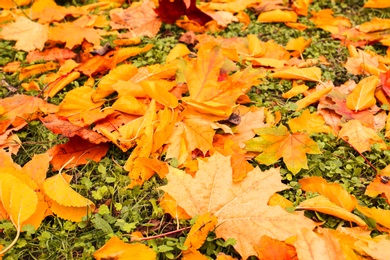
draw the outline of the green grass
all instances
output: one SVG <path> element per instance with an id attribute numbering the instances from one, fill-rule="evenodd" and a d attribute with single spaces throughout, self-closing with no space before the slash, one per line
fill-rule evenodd
<path id="1" fill-rule="evenodd" d="M 6 255 L 6 259 L 92 259 L 92 254 L 112 236 L 117 235 L 125 239 L 130 239 L 128 234 L 134 231 L 140 231 L 152 236 L 166 233 L 180 228 L 192 226 L 190 221 L 179 222 L 164 213 L 157 205 L 163 192 L 156 189 L 167 182 L 156 176 L 147 181 L 143 186 L 132 189 L 125 188 L 129 183 L 128 173 L 122 168 L 130 153 L 124 153 L 112 144 L 106 157 L 98 163 L 90 162 L 86 165 L 64 171 L 74 176 L 71 185 L 76 191 L 92 200 L 99 210 L 89 218 L 77 224 L 54 216 L 47 217 L 38 230 L 28 229 L 22 233 L 17 243 Z M 324 153 L 320 155 L 308 155 L 309 170 L 302 170 L 295 176 L 288 172 L 282 162 L 277 163 L 281 168 L 282 180 L 292 188 L 280 193 L 297 205 L 307 197 L 299 187 L 298 180 L 305 176 L 323 176 L 327 181 L 339 183 L 360 201 L 367 205 L 390 209 L 389 205 L 381 198 L 372 198 L 364 195 L 365 188 L 373 179 L 376 173 L 353 148 L 343 141 L 335 137 L 323 134 L 317 134 L 312 137 Z M 292 29 L 280 23 L 264 24 L 258 23 L 254 12 L 248 11 L 253 23 L 244 31 L 239 23 L 230 24 L 225 30 L 215 34 L 226 38 L 254 34 L 262 40 L 272 40 L 285 46 L 289 39 L 301 36 L 313 39 L 312 43 L 303 53 L 303 58 L 317 58 L 322 54 L 332 65 L 321 66 L 324 80 L 332 80 L 336 86 L 350 79 L 359 80 L 359 77 L 347 73 L 343 65 L 348 56 L 347 49 L 325 31 L 312 27 L 303 32 Z M 266 79 L 249 93 L 254 105 L 267 107 L 273 111 L 280 111 L 284 122 L 298 115 L 294 110 L 293 104 L 297 99 L 284 100 L 280 95 L 291 87 L 291 81 L 272 79 Z M 66 138 L 52 133 L 44 127 L 40 121 L 35 120 L 17 133 L 22 142 L 22 147 L 17 156 L 12 156 L 16 163 L 22 165 L 31 160 L 34 154 L 42 153 L 57 144 L 66 142 Z M 163 25 L 159 34 L 154 39 L 144 38 L 142 44 L 154 43 L 154 49 L 130 59 L 133 64 L 139 67 L 152 64 L 163 63 L 168 52 L 176 45 L 183 30 L 173 25 Z M 310 8 L 317 11 L 329 7 L 338 15 L 345 15 L 356 25 L 376 17 L 390 18 L 389 10 L 362 9 L 363 1 L 324 1 L 314 1 Z M 144 242 L 156 251 L 159 259 L 176 259 L 180 256 L 188 230 Z M 238 257 L 232 246 L 234 240 L 223 241 L 211 233 L 200 251 L 213 259 L 221 252 Z M 0 40 L 0 67 L 12 61 L 21 61 L 23 65 L 28 65 L 25 61 L 26 53 L 12 49 L 14 42 Z M 375 148 L 365 156 L 377 169 L 381 169 L 390 163 L 390 152 Z M 8 244 L 16 235 L 15 227 L 7 221 L 0 221 L 0 244 Z M 324 227 L 334 228 L 345 221 L 319 213 L 306 212 L 307 216 L 313 219 L 325 222 Z M 0 73 L 0 79 L 15 87 L 21 85 L 17 74 Z M 74 84 L 69 86 L 54 98 L 49 100 L 58 105 Z M 4 98 L 14 94 L 2 84 L 0 88 L 0 97 Z M 379 53 L 384 53 L 385 48 L 379 45 L 369 46 Z M 314 26 L 306 17 L 300 17 L 300 22 Z M 66 4 L 82 4 L 85 2 L 73 0 Z M 20 87 L 17 93 L 26 93 Z M 263 170 L 270 167 L 258 165 Z M 82 86 L 83 78 L 77 84 Z M 103 43 L 108 42 L 113 39 L 106 39 Z M 313 112 L 316 107 L 309 107 Z M 258 164 L 253 160 L 253 166 Z M 54 173 L 49 172 L 48 177 Z M 39 93 L 27 93 L 35 95 Z"/>

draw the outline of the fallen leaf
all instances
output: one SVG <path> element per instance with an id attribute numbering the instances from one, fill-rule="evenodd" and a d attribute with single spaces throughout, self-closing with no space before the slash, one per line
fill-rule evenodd
<path id="1" fill-rule="evenodd" d="M 62 168 L 68 169 L 80 165 L 87 164 L 89 159 L 98 162 L 108 152 L 109 144 L 105 143 L 95 144 L 87 141 L 77 136 L 75 136 L 70 138 L 68 142 L 64 144 L 59 144 L 48 150 L 49 155 L 54 157 L 50 160 L 54 170 L 59 170 Z"/>
<path id="2" fill-rule="evenodd" d="M 368 217 L 373 219 L 379 224 L 389 229 L 390 229 L 390 210 L 386 210 L 377 208 L 370 208 L 363 206 L 357 205 L 357 210 L 358 210 L 363 214 Z"/>
<path id="3" fill-rule="evenodd" d="M 309 106 L 310 105 L 318 102 L 320 99 L 333 90 L 333 86 L 328 86 L 330 87 L 326 87 L 320 90 L 315 91 L 311 93 L 307 96 L 302 99 L 298 100 L 296 103 L 297 106 L 296 111 L 298 111 Z"/>
<path id="4" fill-rule="evenodd" d="M 376 76 L 371 76 L 361 80 L 347 97 L 346 100 L 346 104 L 348 108 L 355 111 L 355 112 L 363 110 L 371 107 L 376 104 L 376 100 L 374 96 L 379 80 L 380 79 Z"/>
<path id="5" fill-rule="evenodd" d="M 349 143 L 359 152 L 362 153 L 366 151 L 371 151 L 371 144 L 379 144 L 382 150 L 387 147 L 381 137 L 371 128 L 362 125 L 360 121 L 356 120 L 350 120 L 343 126 L 339 133 L 340 137 L 347 138 Z"/>
<path id="6" fill-rule="evenodd" d="M 14 48 L 28 52 L 36 49 L 41 50 L 44 48 L 44 45 L 48 38 L 49 27 L 47 24 L 43 25 L 32 21 L 24 16 L 18 16 L 15 21 L 15 22 L 4 26 L 0 33 L 0 37 L 6 40 L 15 40 L 16 42 Z"/>
<path id="7" fill-rule="evenodd" d="M 58 107 L 52 104 L 46 102 L 40 98 L 24 95 L 15 95 L 11 97 L 0 99 L 0 106 L 3 110 L 3 113 L 1 113 L 0 122 L 0 133 L 3 133 L 10 125 L 17 126 L 24 124 L 29 121 L 38 118 L 38 116 L 44 114 L 53 113 L 57 111 Z"/>
<path id="8" fill-rule="evenodd" d="M 368 0 L 364 5 L 363 7 L 366 8 L 386 8 L 390 7 L 390 3 L 388 1 L 384 0 Z"/>
<path id="9" fill-rule="evenodd" d="M 281 158 L 282 158 L 288 169 L 294 174 L 298 173 L 302 169 L 308 169 L 306 153 L 311 154 L 322 154 L 318 146 L 314 141 L 310 139 L 307 133 L 298 132 L 296 133 L 290 133 L 284 125 L 280 125 L 279 127 L 275 128 L 266 127 L 255 130 L 256 134 L 260 137 L 256 137 L 246 143 L 245 149 L 248 151 L 261 152 L 255 159 L 262 164 L 270 165 L 276 162 Z"/>
<path id="10" fill-rule="evenodd" d="M 27 54 L 26 59 L 29 63 L 40 60 L 51 61 L 55 61 L 53 60 L 60 61 L 64 61 L 70 59 L 72 59 L 76 57 L 76 53 L 68 49 L 64 49 L 56 47 L 50 49 L 46 49 L 45 51 L 36 51 L 38 50 L 31 51 Z"/>
<path id="11" fill-rule="evenodd" d="M 292 11 L 286 11 L 278 9 L 275 9 L 275 10 L 264 12 L 261 13 L 258 17 L 257 21 L 260 22 L 264 23 L 275 22 L 297 22 L 297 19 L 298 17 L 296 13 Z"/>
<path id="12" fill-rule="evenodd" d="M 273 78 L 292 79 L 299 80 L 303 80 L 319 82 L 321 79 L 321 69 L 317 67 L 305 68 L 289 67 L 289 68 L 272 73 L 271 75 Z"/>
<path id="13" fill-rule="evenodd" d="M 80 45 L 84 39 L 89 42 L 93 44 L 96 48 L 100 46 L 100 36 L 97 30 L 93 28 L 86 28 L 70 23 L 61 23 L 56 26 L 50 27 L 48 35 L 48 39 L 52 41 L 64 43 L 66 48 L 71 49 L 77 45 Z"/>
<path id="14" fill-rule="evenodd" d="M 320 229 L 325 233 L 321 234 L 318 234 L 307 228 L 303 228 L 297 237 L 297 239 L 294 243 L 297 253 L 298 259 L 313 260 L 319 259 L 328 260 L 341 260 L 346 259 L 341 249 L 337 239 L 324 229 Z"/>
<path id="15" fill-rule="evenodd" d="M 267 206 L 268 199 L 276 192 L 288 187 L 281 182 L 280 172 L 276 169 L 272 169 L 262 172 L 257 168 L 250 172 L 243 181 L 236 183 L 232 182 L 232 171 L 230 166 L 230 158 L 216 153 L 205 162 L 198 160 L 199 169 L 194 178 L 180 170 L 171 169 L 167 177 L 169 184 L 160 188 L 172 196 L 177 202 L 191 217 L 209 212 L 218 217 L 216 232 L 217 237 L 228 238 L 234 238 L 238 241 L 234 246 L 244 260 L 256 253 L 252 245 L 259 237 L 266 235 L 274 239 L 283 240 L 297 234 L 302 227 L 314 228 L 314 224 L 309 219 L 286 212 L 280 207 L 273 207 Z"/>
<path id="16" fill-rule="evenodd" d="M 113 29 L 129 29 L 133 37 L 137 37 L 146 36 L 151 38 L 156 36 L 160 28 L 162 23 L 153 8 L 155 7 L 153 1 L 144 2 L 140 5 L 131 6 L 127 9 L 113 12 L 110 12 L 110 17 L 111 19 L 110 24 Z"/>
<path id="17" fill-rule="evenodd" d="M 19 233 L 22 227 L 22 223 L 32 216 L 35 211 L 38 204 L 38 199 L 33 189 L 16 177 L 10 174 L 5 172 L 0 175 L 0 200 L 10 219 L 18 232 Z"/>
<path id="18" fill-rule="evenodd" d="M 307 178 L 300 179 L 299 182 L 301 189 L 305 191 L 316 192 L 328 198 L 332 202 L 350 212 L 354 210 L 357 204 L 357 201 L 355 197 L 351 195 L 337 183 L 330 183 L 326 182 L 326 180 L 321 177 L 305 177 Z"/>
<path id="19" fill-rule="evenodd" d="M 139 243 L 131 244 L 126 243 L 121 240 L 116 236 L 113 236 L 105 245 L 96 251 L 93 255 L 96 260 L 112 259 L 121 260 L 137 259 L 150 260 L 156 260 L 157 255 L 154 251 L 145 245 Z"/>
<path id="20" fill-rule="evenodd" d="M 322 115 L 317 113 L 312 113 L 312 115 L 308 109 L 307 109 L 302 112 L 301 116 L 289 120 L 288 123 L 289 127 L 292 132 L 307 132 L 308 134 L 319 133 L 333 133 L 333 131 L 331 127 L 325 124 L 325 121 Z"/>
<path id="21" fill-rule="evenodd" d="M 298 260 L 296 251 L 294 247 L 283 242 L 275 239 L 273 239 L 267 236 L 262 236 L 258 244 L 253 246 L 256 252 L 259 259 L 264 259 L 275 260 L 279 259 L 290 260 Z"/>
<path id="22" fill-rule="evenodd" d="M 188 234 L 186 239 L 183 245 L 188 247 L 187 251 L 188 250 L 193 251 L 198 249 L 202 246 L 206 239 L 210 231 L 214 230 L 215 227 L 218 221 L 216 217 L 208 212 L 206 213 L 198 216 L 195 223 L 193 224 L 189 233 Z"/>
<path id="23" fill-rule="evenodd" d="M 40 118 L 41 122 L 51 131 L 56 134 L 61 134 L 67 137 L 72 137 L 76 135 L 92 143 L 98 144 L 104 142 L 108 142 L 109 140 L 103 136 L 91 130 L 86 127 L 81 127 L 77 126 L 66 120 L 60 118 L 53 114 Z"/>
<path id="24" fill-rule="evenodd" d="M 327 197 L 321 195 L 310 199 L 308 199 L 300 203 L 296 208 L 297 209 L 311 210 L 327 214 L 349 221 L 356 223 L 357 225 L 365 227 L 367 225 L 362 219 L 343 208 L 330 201 Z"/>
<path id="25" fill-rule="evenodd" d="M 69 220 L 79 222 L 82 220 L 82 217 L 86 216 L 94 210 L 95 206 L 93 202 L 79 194 L 70 187 L 70 183 L 72 176 L 65 174 L 58 174 L 46 179 L 43 183 L 43 188 L 46 195 L 51 201 L 51 210 L 60 217 Z"/>

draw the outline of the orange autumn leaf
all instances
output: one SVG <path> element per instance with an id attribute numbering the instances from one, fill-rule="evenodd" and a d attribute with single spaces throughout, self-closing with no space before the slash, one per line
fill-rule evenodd
<path id="1" fill-rule="evenodd" d="M 363 7 L 366 8 L 386 8 L 390 7 L 390 3 L 386 0 L 368 0 Z"/>
<path id="2" fill-rule="evenodd" d="M 28 121 L 36 119 L 40 115 L 44 114 L 53 113 L 57 111 L 58 107 L 52 104 L 46 102 L 40 98 L 24 95 L 15 95 L 11 97 L 0 99 L 0 107 L 2 111 L 0 119 L 0 133 L 3 133 L 10 125 L 17 126 L 24 124 Z"/>
<path id="3" fill-rule="evenodd" d="M 105 101 L 93 102 L 91 98 L 94 92 L 92 88 L 85 86 L 73 89 L 67 93 L 65 97 L 59 106 L 59 110 L 55 115 L 65 117 L 71 122 L 76 125 L 85 126 L 105 117 L 110 111 L 107 110 L 103 112 L 100 111 L 100 107 L 104 104 Z"/>
<path id="4" fill-rule="evenodd" d="M 273 22 L 296 22 L 298 17 L 296 13 L 292 11 L 286 11 L 278 9 L 275 9 L 275 10 L 264 12 L 261 13 L 258 17 L 257 21 L 260 22 L 266 23 Z"/>
<path id="5" fill-rule="evenodd" d="M 209 212 L 215 215 L 218 219 L 215 232 L 217 237 L 228 238 L 234 238 L 238 241 L 234 246 L 244 260 L 256 253 L 252 246 L 258 238 L 264 235 L 280 240 L 284 240 L 297 234 L 302 227 L 314 228 L 314 224 L 308 219 L 302 216 L 288 213 L 280 207 L 271 207 L 267 205 L 269 199 L 275 192 L 288 188 L 282 183 L 279 171 L 273 168 L 262 173 L 258 167 L 248 173 L 247 177 L 240 182 L 234 183 L 232 179 L 232 171 L 230 165 L 230 158 L 215 153 L 205 162 L 198 159 L 199 169 L 194 178 L 180 170 L 171 168 L 170 172 L 167 176 L 168 184 L 160 188 L 171 195 L 191 217 Z"/>
<path id="6" fill-rule="evenodd" d="M 308 169 L 306 153 L 311 154 L 322 154 L 317 144 L 307 134 L 302 132 L 290 133 L 284 125 L 280 125 L 279 127 L 275 128 L 266 127 L 255 130 L 255 131 L 259 136 L 252 139 L 246 143 L 246 151 L 261 152 L 255 159 L 260 163 L 270 165 L 276 162 L 281 158 L 282 158 L 288 169 L 294 174 L 298 173 L 302 169 Z"/>
<path id="7" fill-rule="evenodd" d="M 22 80 L 29 77 L 34 75 L 41 74 L 48 71 L 57 69 L 59 65 L 57 63 L 51 62 L 46 62 L 48 63 L 32 65 L 27 67 L 24 67 L 20 69 L 19 80 Z"/>
<path id="8" fill-rule="evenodd" d="M 290 67 L 289 68 L 278 71 L 271 74 L 272 78 L 290 79 L 301 80 L 314 81 L 318 82 L 321 81 L 321 69 L 317 67 L 304 68 Z"/>
<path id="9" fill-rule="evenodd" d="M 365 126 L 358 120 L 350 120 L 343 126 L 339 133 L 340 137 L 347 138 L 349 143 L 351 143 L 356 150 L 361 153 L 371 150 L 371 144 L 379 144 L 381 149 L 385 149 L 387 147 L 385 143 L 381 137 L 377 133 L 374 129 Z"/>
<path id="10" fill-rule="evenodd" d="M 100 36 L 97 30 L 91 28 L 83 27 L 70 23 L 61 23 L 54 27 L 50 27 L 48 35 L 48 39 L 52 41 L 64 43 L 66 48 L 71 49 L 77 45 L 80 45 L 84 39 L 92 44 L 96 47 L 100 47 Z"/>
<path id="11" fill-rule="evenodd" d="M 337 183 L 330 183 L 326 182 L 326 180 L 321 177 L 307 177 L 299 180 L 299 184 L 301 185 L 301 189 L 307 192 L 316 192 L 327 197 L 330 201 L 343 208 L 350 212 L 354 210 L 357 204 L 357 201 L 355 197 L 351 195 Z"/>
<path id="12" fill-rule="evenodd" d="M 303 111 L 303 113 L 299 117 L 291 119 L 288 122 L 289 127 L 292 132 L 307 132 L 308 134 L 319 133 L 333 133 L 333 131 L 331 127 L 325 124 L 325 121 L 322 115 L 315 113 L 311 114 L 309 110 L 307 109 Z"/>
<path id="13" fill-rule="evenodd" d="M 328 86 L 330 87 L 326 87 L 320 90 L 315 91 L 311 93 L 307 96 L 302 99 L 298 100 L 296 103 L 297 106 L 296 111 L 298 111 L 309 106 L 310 105 L 318 102 L 320 99 L 333 90 L 333 86 Z"/>
<path id="14" fill-rule="evenodd" d="M 51 161 L 54 170 L 58 170 L 62 168 L 71 168 L 80 165 L 84 165 L 90 160 L 97 162 L 108 152 L 109 145 L 106 143 L 95 144 L 85 140 L 77 136 L 75 136 L 70 138 L 68 142 L 64 144 L 59 144 L 48 150 L 49 155 L 53 157 Z"/>
<path id="15" fill-rule="evenodd" d="M 72 59 L 76 57 L 76 53 L 68 49 L 62 49 L 57 47 L 53 47 L 55 48 L 47 49 L 44 51 L 40 51 L 34 50 L 36 51 L 31 51 L 27 54 L 26 59 L 29 63 L 40 60 L 51 61 L 55 60 L 60 62 L 65 60 Z"/>
<path id="16" fill-rule="evenodd" d="M 357 205 L 357 210 L 358 210 L 363 214 L 368 217 L 373 219 L 379 224 L 389 229 L 390 229 L 390 210 L 386 210 L 378 208 L 370 208 L 363 206 Z"/>
<path id="17" fill-rule="evenodd" d="M 116 236 L 113 236 L 105 245 L 96 251 L 93 255 L 96 260 L 112 259 L 121 260 L 141 259 L 146 260 L 155 260 L 157 255 L 153 250 L 145 245 L 139 243 L 131 244 L 126 243 L 121 240 Z"/>
<path id="18" fill-rule="evenodd" d="M 309 46 L 312 40 L 310 39 L 307 40 L 303 37 L 299 37 L 295 39 L 291 39 L 287 44 L 285 48 L 290 51 L 298 51 L 299 53 L 303 53 L 304 49 L 308 46 Z"/>
<path id="19" fill-rule="evenodd" d="M 153 46 L 152 44 L 148 44 L 143 47 L 132 47 L 122 48 L 117 50 L 111 51 L 102 56 L 98 55 L 95 56 L 79 66 L 77 70 L 81 72 L 86 75 L 91 76 L 98 73 L 104 73 L 109 70 L 113 69 L 120 63 L 133 56 L 135 56 L 140 53 L 149 51 Z"/>
<path id="20" fill-rule="evenodd" d="M 129 29 L 129 34 L 133 37 L 137 37 L 146 36 L 151 38 L 156 36 L 160 28 L 162 23 L 158 16 L 154 10 L 154 4 L 151 0 L 150 2 L 143 2 L 142 4 L 136 5 L 135 4 L 124 10 L 112 12 L 110 14 L 111 21 L 110 22 L 112 29 Z"/>
<path id="21" fill-rule="evenodd" d="M 292 202 L 284 197 L 277 193 L 276 193 L 269 199 L 268 204 L 270 206 L 275 206 L 277 205 L 283 208 L 292 207 L 294 206 Z"/>
<path id="22" fill-rule="evenodd" d="M 309 89 L 308 85 L 302 84 L 297 83 L 294 79 L 292 88 L 288 91 L 282 94 L 282 97 L 285 98 L 291 98 L 298 95 L 299 94 L 303 93 Z"/>
<path id="23" fill-rule="evenodd" d="M 333 11 L 330 9 L 324 9 L 317 12 L 313 11 L 311 13 L 313 16 L 309 19 L 314 23 L 315 23 L 317 27 L 330 32 L 334 34 L 338 33 L 340 27 L 350 28 L 351 27 L 351 23 L 348 18 L 340 16 L 336 17 L 333 16 Z"/>
<path id="24" fill-rule="evenodd" d="M 298 260 L 296 251 L 294 247 L 283 242 L 269 237 L 267 236 L 262 236 L 259 241 L 258 244 L 254 245 L 254 248 L 256 252 L 259 259 L 264 259 L 275 260 L 279 259 L 288 260 Z"/>
<path id="25" fill-rule="evenodd" d="M 306 16 L 308 15 L 308 10 L 309 6 L 313 0 L 294 0 L 292 6 L 293 10 L 299 15 Z"/>
<path id="26" fill-rule="evenodd" d="M 187 246 L 189 251 L 193 251 L 198 249 L 202 246 L 206 239 L 210 231 L 214 230 L 218 221 L 216 216 L 208 212 L 206 213 L 198 216 L 195 222 L 192 226 L 190 231 L 188 234 L 183 246 Z"/>
<path id="27" fill-rule="evenodd" d="M 346 104 L 348 108 L 355 111 L 355 112 L 363 110 L 371 107 L 376 104 L 376 100 L 374 94 L 380 79 L 376 76 L 371 76 L 361 80 L 347 97 L 346 100 Z"/>
<path id="28" fill-rule="evenodd" d="M 320 229 L 317 233 L 313 231 L 306 228 L 303 228 L 294 243 L 296 250 L 298 259 L 313 260 L 321 259 L 326 260 L 341 260 L 346 259 L 342 251 L 338 241 L 330 232 L 324 229 Z"/>
<path id="29" fill-rule="evenodd" d="M 187 220 L 192 218 L 180 207 L 178 205 L 175 199 L 174 199 L 167 193 L 165 193 L 160 199 L 159 206 L 163 209 L 164 213 L 170 214 L 173 218 L 181 220 Z"/>
<path id="30" fill-rule="evenodd" d="M 0 38 L 7 40 L 15 40 L 16 42 L 14 48 L 28 52 L 36 49 L 41 50 L 44 48 L 44 45 L 48 38 L 49 27 L 47 24 L 43 25 L 32 21 L 24 16 L 18 16 L 15 21 L 16 22 L 5 25 L 0 33 Z"/>
<path id="31" fill-rule="evenodd" d="M 322 195 L 318 196 L 310 199 L 308 199 L 300 203 L 297 207 L 297 209 L 311 210 L 334 216 L 345 220 L 348 221 L 356 223 L 357 225 L 365 227 L 367 225 L 362 219 L 345 209 L 339 206 L 332 202 L 326 197 Z"/>
<path id="32" fill-rule="evenodd" d="M 31 0 L 3 0 L 0 4 L 0 8 L 6 9 L 17 8 L 19 6 L 23 6 L 27 5 L 31 3 Z"/>
<path id="33" fill-rule="evenodd" d="M 103 136 L 91 130 L 86 127 L 81 127 L 77 126 L 66 120 L 62 118 L 60 118 L 53 114 L 48 115 L 48 116 L 40 118 L 41 122 L 51 131 L 56 134 L 61 134 L 67 137 L 72 137 L 76 135 L 92 143 L 98 144 L 104 142 L 108 142 L 109 140 Z"/>

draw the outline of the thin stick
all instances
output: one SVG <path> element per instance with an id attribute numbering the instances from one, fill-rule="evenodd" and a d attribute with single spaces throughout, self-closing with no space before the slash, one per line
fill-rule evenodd
<path id="1" fill-rule="evenodd" d="M 161 234 L 153 236 L 146 237 L 144 238 L 134 239 L 134 241 L 144 241 L 153 239 L 158 238 L 164 237 L 170 235 L 184 231 L 189 229 L 192 227 L 186 227 L 184 228 L 183 228 L 176 230 Z"/>

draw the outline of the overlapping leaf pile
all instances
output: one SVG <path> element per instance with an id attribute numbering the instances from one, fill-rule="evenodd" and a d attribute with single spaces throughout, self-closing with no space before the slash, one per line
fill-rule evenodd
<path id="1" fill-rule="evenodd" d="M 14 49 L 28 52 L 27 62 L 43 61 L 31 66 L 12 61 L 3 67 L 3 73 L 18 73 L 24 92 L 34 90 L 40 94 L 36 97 L 20 93 L 0 100 L 1 167 L 0 182 L 0 218 L 12 221 L 19 235 L 24 225 L 30 224 L 37 228 L 46 216 L 54 214 L 67 220 L 78 221 L 95 209 L 94 203 L 69 188 L 71 177 L 60 170 L 86 164 L 89 160 L 100 161 L 113 144 L 124 152 L 132 151 L 123 168 L 129 172 L 130 189 L 147 181 L 155 174 L 169 182 L 160 188 L 166 193 L 159 203 L 165 212 L 178 219 L 198 218 L 184 242 L 183 259 L 207 259 L 198 251 L 210 231 L 214 231 L 217 237 L 236 240 L 235 248 L 244 260 L 253 254 L 262 259 L 357 259 L 361 257 L 388 259 L 390 241 L 385 234 L 390 228 L 390 211 L 363 206 L 338 183 L 329 183 L 321 177 L 308 177 L 298 180 L 302 190 L 314 196 L 295 204 L 276 193 L 291 188 L 281 182 L 280 165 L 294 175 L 309 167 L 307 155 L 322 154 L 321 148 L 312 136 L 318 133 L 333 135 L 344 140 L 360 154 L 371 150 L 373 143 L 381 150 L 389 150 L 387 139 L 390 135 L 390 117 L 385 109 L 390 103 L 390 48 L 384 56 L 359 47 L 374 43 L 390 46 L 390 19 L 375 19 L 353 27 L 346 17 L 335 17 L 330 9 L 307 13 L 311 0 L 297 0 L 288 5 L 282 1 L 264 1 L 202 2 L 197 6 L 195 1 L 145 1 L 132 3 L 127 9 L 105 1 L 79 7 L 58 6 L 53 0 L 15 1 L 2 1 L 0 38 L 15 41 Z M 359 82 L 351 80 L 337 87 L 330 81 L 322 81 L 322 67 L 329 64 L 325 57 L 305 59 L 302 54 L 312 41 L 303 37 L 292 38 L 284 47 L 271 40 L 262 42 L 254 33 L 243 37 L 221 38 L 202 33 L 222 30 L 231 22 L 241 22 L 244 29 L 251 21 L 245 10 L 250 7 L 259 13 L 257 20 L 262 23 L 281 22 L 296 30 L 304 30 L 308 27 L 297 18 L 309 16 L 311 22 L 347 46 L 350 56 L 344 65 L 347 71 L 362 78 Z M 13 163 L 11 154 L 17 156 L 21 143 L 16 133 L 34 120 L 39 120 L 54 133 L 70 138 L 67 143 L 54 146 L 22 167 Z M 292 80 L 292 88 L 281 96 L 285 99 L 297 98 L 293 119 L 281 120 L 281 114 L 261 106 L 253 106 L 247 92 L 266 78 Z M 131 46 L 142 43 L 141 36 L 155 37 L 163 23 L 173 23 L 188 31 L 182 37 L 183 44 L 179 44 L 170 51 L 163 64 L 135 67 L 128 59 L 153 49 L 153 45 Z M 126 244 L 114 237 L 93 255 L 97 259 L 135 259 L 141 255 L 146 259 L 154 259 L 157 253 L 142 244 Z M 328 230 L 302 214 L 304 210 L 319 212 L 345 220 L 348 225 Z M 384 168 L 366 190 L 367 196 L 390 195 L 388 184 L 389 168 Z M 371 238 L 367 218 L 374 219 L 381 235 Z M 387 1 L 370 1 L 366 2 L 365 8 L 389 8 Z M 113 45 L 100 46 L 100 42 L 106 35 L 116 35 Z M 66 93 L 58 107 L 49 101 L 61 93 Z M 249 163 L 251 159 L 261 165 L 271 166 L 264 172 Z M 63 89 L 76 80 L 84 82 L 82 86 Z M 56 175 L 46 178 L 50 161 L 52 171 L 61 171 Z M 230 259 L 227 255 L 221 255 L 217 259 Z M 3 252 L 13 246 L 15 240 Z"/>

